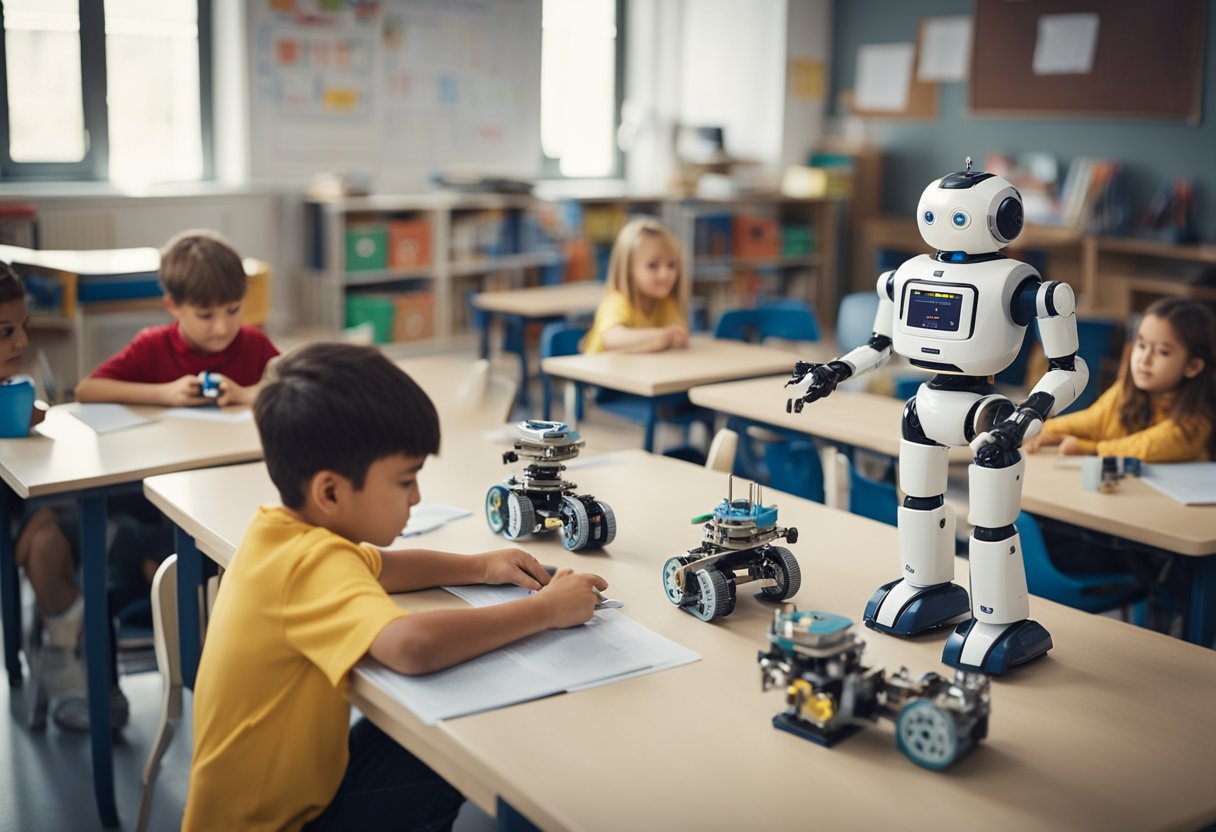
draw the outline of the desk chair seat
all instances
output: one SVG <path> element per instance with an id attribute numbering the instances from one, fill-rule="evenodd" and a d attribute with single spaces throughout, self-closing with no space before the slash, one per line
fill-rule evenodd
<path id="1" fill-rule="evenodd" d="M 1123 607 L 1125 614 L 1130 604 L 1145 599 L 1146 589 L 1140 581 L 1128 573 L 1114 572 L 1076 574 L 1062 572 L 1051 560 L 1040 525 L 1032 515 L 1022 511 L 1014 523 L 1020 534 L 1028 588 L 1032 594 L 1091 613 L 1100 613 Z"/>

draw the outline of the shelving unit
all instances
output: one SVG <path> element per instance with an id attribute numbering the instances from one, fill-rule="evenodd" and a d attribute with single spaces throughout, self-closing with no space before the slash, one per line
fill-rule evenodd
<path id="1" fill-rule="evenodd" d="M 305 203 L 306 240 L 310 246 L 299 281 L 297 321 L 335 335 L 347 324 L 347 306 L 353 298 L 396 299 L 398 314 L 393 333 L 386 339 L 382 326 L 378 332 L 381 341 L 421 337 L 448 338 L 470 329 L 464 297 L 469 292 L 529 285 L 542 281 L 542 272 L 559 268 L 563 263 L 560 240 L 544 231 L 542 219 L 550 204 L 528 196 L 438 193 L 418 196 L 377 195 L 333 200 L 310 200 Z M 428 305 L 416 303 L 422 295 L 429 295 L 430 322 L 418 329 L 422 336 L 402 331 L 399 309 L 412 304 L 422 316 Z"/>

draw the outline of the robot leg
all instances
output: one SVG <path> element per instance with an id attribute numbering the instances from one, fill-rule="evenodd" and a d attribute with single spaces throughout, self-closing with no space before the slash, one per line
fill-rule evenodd
<path id="1" fill-rule="evenodd" d="M 900 452 L 900 485 L 906 496 L 898 511 L 898 525 L 902 578 L 880 587 L 868 601 L 863 616 L 864 623 L 872 629 L 895 635 L 910 635 L 957 623 L 968 616 L 969 604 L 966 589 L 951 582 L 954 576 L 954 514 L 944 503 L 948 468 L 948 448 L 926 439 L 916 423 L 914 403 L 905 414 L 905 427 Z"/>
<path id="2" fill-rule="evenodd" d="M 976 524 L 970 543 L 970 574 L 973 599 L 972 619 L 961 624 L 947 641 L 942 658 L 944 663 L 960 669 L 996 674 L 1044 655 L 1052 646 L 1050 634 L 1038 623 L 1029 619 L 1028 593 L 1019 535 L 1013 523 L 1019 513 L 1024 461 L 1019 455 L 1018 462 L 1003 468 L 990 468 L 972 464 L 969 469 L 971 515 Z"/>

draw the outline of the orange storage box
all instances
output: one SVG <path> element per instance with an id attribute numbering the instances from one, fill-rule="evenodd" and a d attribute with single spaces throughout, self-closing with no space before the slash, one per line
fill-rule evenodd
<path id="1" fill-rule="evenodd" d="M 419 220 L 393 220 L 388 223 L 389 237 L 389 251 L 388 262 L 389 268 L 396 269 L 423 268 L 431 264 L 431 227 L 429 221 Z"/>
<path id="2" fill-rule="evenodd" d="M 732 232 L 735 256 L 746 258 L 777 258 L 780 253 L 780 230 L 776 219 L 755 216 L 737 215 L 733 219 Z"/>
<path id="3" fill-rule="evenodd" d="M 434 333 L 434 297 L 432 293 L 419 291 L 394 296 L 395 311 L 392 341 L 410 341 L 431 338 Z"/>

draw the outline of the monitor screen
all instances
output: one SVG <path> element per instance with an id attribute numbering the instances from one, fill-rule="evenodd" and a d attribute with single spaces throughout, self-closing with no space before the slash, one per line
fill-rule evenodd
<path id="1" fill-rule="evenodd" d="M 963 295 L 959 293 L 912 288 L 909 294 L 909 304 L 906 324 L 911 327 L 934 330 L 957 332 L 959 328 L 963 302 Z"/>

